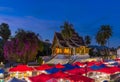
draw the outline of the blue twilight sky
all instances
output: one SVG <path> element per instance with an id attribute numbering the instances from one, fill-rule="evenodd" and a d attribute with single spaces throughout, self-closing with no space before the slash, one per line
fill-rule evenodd
<path id="1" fill-rule="evenodd" d="M 12 35 L 14 35 L 14 32 L 19 28 L 23 28 L 23 29 L 32 31 L 40 34 L 43 39 L 43 40 L 48 39 L 50 39 L 52 42 L 53 36 L 55 31 L 60 31 L 60 27 L 63 23 L 64 21 L 68 21 L 73 24 L 75 29 L 79 34 L 80 35 L 84 37 L 86 35 L 90 35 L 92 39 L 92 44 L 96 44 L 95 41 L 95 35 L 98 30 L 102 24 L 110 24 L 112 27 L 113 31 L 113 35 L 111 39 L 110 40 L 110 47 L 116 47 L 120 45 L 120 0 L 0 0 L 0 23 L 4 22 L 9 24 L 10 28 L 12 31 Z"/>

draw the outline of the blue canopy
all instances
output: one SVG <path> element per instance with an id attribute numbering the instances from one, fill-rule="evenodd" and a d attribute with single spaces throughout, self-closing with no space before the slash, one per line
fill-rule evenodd
<path id="1" fill-rule="evenodd" d="M 81 68 L 77 65 L 74 65 L 74 66 L 68 63 L 63 65 L 63 66 L 67 68 Z"/>
<path id="2" fill-rule="evenodd" d="M 90 67 L 91 69 L 95 70 L 102 69 L 98 66 L 94 65 Z"/>
<path id="3" fill-rule="evenodd" d="M 110 64 L 113 65 L 118 65 L 118 62 L 114 62 L 116 63 Z"/>
<path id="4" fill-rule="evenodd" d="M 109 82 L 106 80 L 102 81 L 105 82 Z"/>
<path id="5" fill-rule="evenodd" d="M 78 68 L 78 66 L 74 66 L 68 63 L 63 65 L 66 66 L 60 70 L 63 71 L 65 71 L 70 70 L 76 68 Z"/>
<path id="6" fill-rule="evenodd" d="M 65 64 L 62 66 L 68 67 L 72 67 L 74 66 L 68 63 L 66 64 Z"/>
<path id="7" fill-rule="evenodd" d="M 53 67 L 55 68 L 53 68 L 46 70 L 47 73 L 52 74 L 58 72 L 60 69 Z"/>
<path id="8" fill-rule="evenodd" d="M 66 68 L 62 68 L 61 71 L 65 71 L 70 70 L 75 68 L 71 68 L 65 67 Z"/>
<path id="9" fill-rule="evenodd" d="M 76 65 L 73 67 L 78 68 L 82 68 L 80 66 Z"/>
<path id="10" fill-rule="evenodd" d="M 14 77 L 15 78 L 11 78 L 13 79 L 8 82 L 26 82 L 28 81 L 21 80 Z"/>
<path id="11" fill-rule="evenodd" d="M 104 64 L 102 64 L 98 67 L 102 68 L 106 68 L 107 66 Z"/>
<path id="12" fill-rule="evenodd" d="M 4 73 L 4 69 L 0 69 L 0 73 Z"/>

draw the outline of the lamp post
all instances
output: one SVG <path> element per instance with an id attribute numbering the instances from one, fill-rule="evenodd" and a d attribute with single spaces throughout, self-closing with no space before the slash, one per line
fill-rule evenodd
<path id="1" fill-rule="evenodd" d="M 85 62 L 85 72 L 87 78 L 87 70 L 88 62 Z"/>

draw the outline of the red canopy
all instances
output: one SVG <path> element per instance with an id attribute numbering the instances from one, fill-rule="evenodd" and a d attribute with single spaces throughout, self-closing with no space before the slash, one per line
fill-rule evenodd
<path id="1" fill-rule="evenodd" d="M 65 71 L 71 75 L 80 75 L 85 73 L 85 71 L 83 70 L 80 69 L 82 68 L 76 68 L 71 70 Z"/>
<path id="2" fill-rule="evenodd" d="M 41 65 L 37 67 L 34 68 L 37 70 L 42 70 L 51 69 L 53 67 L 46 64 L 42 64 L 44 65 Z"/>
<path id="3" fill-rule="evenodd" d="M 96 61 L 90 61 L 92 62 L 87 62 L 87 63 L 88 66 L 92 66 L 96 64 L 98 64 L 98 62 Z"/>
<path id="4" fill-rule="evenodd" d="M 64 68 L 64 66 L 59 63 L 54 66 L 57 68 Z"/>
<path id="5" fill-rule="evenodd" d="M 34 69 L 31 67 L 26 66 L 28 65 L 19 65 L 17 66 L 9 69 L 10 72 L 20 71 L 19 72 L 32 71 Z"/>
<path id="6" fill-rule="evenodd" d="M 116 67 L 110 67 L 108 68 L 104 68 L 96 71 L 101 72 L 108 74 L 113 74 L 117 72 L 120 72 L 120 68 Z"/>
<path id="7" fill-rule="evenodd" d="M 115 61 L 120 61 L 120 58 L 116 58 Z"/>
<path id="8" fill-rule="evenodd" d="M 29 79 L 33 82 L 46 82 L 46 81 L 51 79 L 51 76 L 46 74 L 40 74 L 40 75 L 32 77 L 29 77 Z"/>
<path id="9" fill-rule="evenodd" d="M 67 74 L 63 72 L 60 71 L 58 72 L 50 75 L 53 77 L 56 78 L 63 78 L 68 77 L 68 74 Z"/>
<path id="10" fill-rule="evenodd" d="M 85 64 L 80 62 L 76 62 L 72 65 L 84 66 L 85 66 Z"/>
<path id="11" fill-rule="evenodd" d="M 94 79 L 89 78 L 84 76 L 78 75 L 70 75 L 67 79 L 71 80 L 73 82 L 95 82 Z"/>
<path id="12" fill-rule="evenodd" d="M 76 68 L 71 70 L 65 71 L 71 75 L 80 75 L 85 74 L 90 71 L 92 70 L 89 68 Z"/>

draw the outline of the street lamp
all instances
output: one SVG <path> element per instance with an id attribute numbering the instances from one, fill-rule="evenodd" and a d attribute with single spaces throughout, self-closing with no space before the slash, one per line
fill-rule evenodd
<path id="1" fill-rule="evenodd" d="M 87 70 L 88 62 L 83 63 L 85 64 L 85 73 L 87 77 Z"/>

